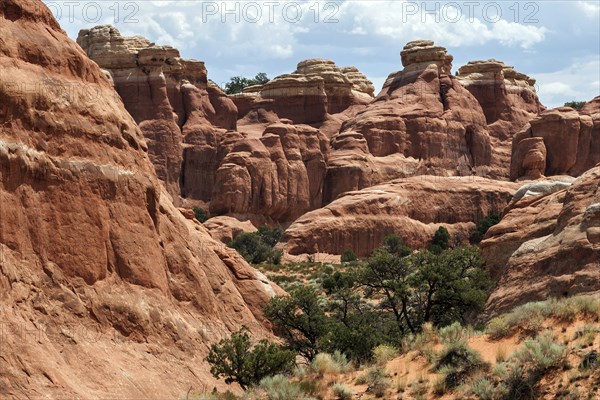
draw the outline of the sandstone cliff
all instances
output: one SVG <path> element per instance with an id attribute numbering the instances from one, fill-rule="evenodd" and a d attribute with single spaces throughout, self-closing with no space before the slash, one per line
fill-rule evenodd
<path id="1" fill-rule="evenodd" d="M 531 119 L 525 127 L 515 135 L 512 144 L 512 154 L 510 174 L 510 179 L 515 180 L 522 178 L 531 178 L 535 179 L 544 176 L 567 174 L 573 176 L 578 176 L 600 162 L 600 95 L 586 104 L 584 108 L 579 112 L 569 107 L 560 107 L 542 112 L 538 117 Z"/>
<path id="2" fill-rule="evenodd" d="M 348 192 L 323 208 L 307 213 L 298 219 L 285 231 L 283 239 L 283 248 L 292 255 L 318 253 L 341 254 L 347 249 L 351 249 L 360 257 L 369 256 L 373 250 L 382 245 L 385 235 L 398 234 L 413 248 L 421 249 L 427 246 L 440 226 L 446 227 L 454 238 L 462 242 L 467 241 L 475 226 L 474 222 L 486 216 L 491 212 L 500 213 L 512 197 L 518 187 L 517 184 L 470 177 L 441 177 L 424 175 L 417 177 L 396 180 L 358 191 Z"/>
<path id="3" fill-rule="evenodd" d="M 0 98 L 0 291 L 2 335 L 0 350 L 0 397 L 93 398 L 179 398 L 190 388 L 216 384 L 203 360 L 209 344 L 245 323 L 259 336 L 269 335 L 261 318 L 261 307 L 278 289 L 232 251 L 211 238 L 203 226 L 184 217 L 174 206 L 156 177 L 142 133 L 117 96 L 109 79 L 74 42 L 70 41 L 41 0 L 5 0 L 0 3 Z M 164 110 L 165 123 L 177 127 L 177 115 L 170 115 L 168 86 L 154 68 L 159 61 L 142 57 L 148 43 L 136 38 L 129 43 L 134 54 L 150 63 L 148 73 L 139 72 L 140 87 L 155 94 L 147 111 L 140 107 L 139 122 L 156 121 Z M 177 59 L 171 50 L 161 49 L 161 57 Z M 118 75 L 113 75 L 117 87 L 123 84 Z"/>
<path id="4" fill-rule="evenodd" d="M 488 300 L 487 312 L 493 314 L 505 311 L 516 305 L 536 300 L 587 293 L 600 293 L 600 165 L 589 170 L 576 179 L 566 177 L 535 181 L 524 185 L 516 194 L 500 223 L 491 228 L 481 245 L 492 275 L 498 283 L 496 288 Z"/>

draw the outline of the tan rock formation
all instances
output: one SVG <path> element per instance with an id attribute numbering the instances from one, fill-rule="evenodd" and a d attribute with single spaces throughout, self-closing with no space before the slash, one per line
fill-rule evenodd
<path id="1" fill-rule="evenodd" d="M 243 261 L 239 255 L 211 238 L 203 226 L 184 217 L 172 204 L 154 172 L 142 133 L 126 110 L 106 76 L 61 29 L 46 6 L 39 0 L 3 0 L 0 6 L 0 89 L 2 101 L 0 112 L 0 320 L 2 324 L 2 343 L 0 347 L 0 398 L 46 397 L 51 398 L 178 398 L 192 387 L 201 391 L 201 385 L 224 386 L 211 377 L 204 359 L 209 344 L 245 324 L 260 337 L 268 334 L 261 317 L 261 307 L 278 289 Z M 40 90 L 19 91 L 15 82 Z"/>
<path id="2" fill-rule="evenodd" d="M 344 111 L 353 105 L 369 103 L 373 98 L 374 88 L 372 83 L 354 67 L 339 68 L 332 60 L 316 59 L 300 61 L 295 72 L 279 76 L 261 86 L 255 86 L 245 89 L 243 94 L 232 96 L 240 111 L 240 117 L 262 109 L 273 111 L 281 118 L 286 118 L 297 124 L 315 124 L 322 123 L 327 120 L 329 114 L 336 114 Z"/>
<path id="3" fill-rule="evenodd" d="M 519 186 L 513 183 L 489 180 L 483 178 L 421 176 L 389 182 L 358 191 L 348 192 L 323 208 L 309 212 L 299 218 L 285 231 L 283 239 L 285 251 L 293 255 L 307 253 L 311 254 L 318 253 L 342 254 L 344 250 L 351 249 L 359 256 L 367 256 L 376 248 L 382 245 L 384 236 L 394 233 L 399 234 L 412 248 L 424 248 L 431 240 L 436 230 L 441 226 L 445 226 L 453 236 L 467 240 L 475 227 L 474 221 L 484 217 L 490 212 L 500 212 L 506 206 Z"/>
<path id="4" fill-rule="evenodd" d="M 514 137 L 512 147 L 512 153 L 510 176 L 512 180 L 530 176 L 529 170 L 532 154 L 529 153 L 532 139 L 537 140 L 537 146 L 540 150 L 540 154 L 535 154 L 536 162 L 535 169 L 539 170 L 539 174 L 547 176 L 565 174 L 573 176 L 578 176 L 600 162 L 600 110 L 598 97 L 591 102 L 580 112 L 568 107 L 561 107 L 542 112 L 539 116 L 533 119 L 518 133 Z M 543 160 L 539 157 L 543 154 Z"/>
<path id="5" fill-rule="evenodd" d="M 600 165 L 589 170 L 575 180 L 569 177 L 552 178 L 527 184 L 517 192 L 500 223 L 491 228 L 481 246 L 489 268 L 498 285 L 488 300 L 487 310 L 489 314 L 500 313 L 525 302 L 586 293 L 600 293 L 600 187 Z"/>
<path id="6" fill-rule="evenodd" d="M 218 216 L 208 219 L 203 225 L 207 228 L 214 239 L 226 244 L 230 243 L 237 236 L 242 233 L 247 233 L 256 232 L 257 228 L 249 221 L 241 221 L 235 218 L 227 216 Z"/>

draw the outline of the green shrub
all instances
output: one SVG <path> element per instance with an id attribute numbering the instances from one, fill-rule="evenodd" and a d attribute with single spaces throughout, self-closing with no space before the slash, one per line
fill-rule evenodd
<path id="1" fill-rule="evenodd" d="M 354 394 L 352 390 L 346 386 L 342 384 L 337 383 L 333 385 L 332 390 L 333 394 L 334 394 L 336 399 L 341 400 L 350 400 L 352 399 Z"/>
<path id="2" fill-rule="evenodd" d="M 210 217 L 209 213 L 203 209 L 202 208 L 194 207 L 193 210 L 195 217 L 199 222 L 203 223 L 207 221 Z"/>
<path id="3" fill-rule="evenodd" d="M 477 244 L 481 242 L 489 229 L 493 226 L 499 223 L 501 219 L 501 215 L 495 213 L 491 213 L 477 223 L 476 229 L 473 233 L 470 238 L 470 242 L 473 244 Z"/>
<path id="4" fill-rule="evenodd" d="M 371 368 L 363 375 L 357 378 L 355 383 L 360 385 L 363 384 L 367 384 L 367 392 L 371 393 L 377 397 L 383 397 L 391 384 L 389 377 L 387 373 L 384 368 L 377 366 Z"/>
<path id="5" fill-rule="evenodd" d="M 224 339 L 217 344 L 213 344 L 206 359 L 211 366 L 210 370 L 214 377 L 218 379 L 224 377 L 226 383 L 236 382 L 244 389 L 256 384 L 265 377 L 279 373 L 290 372 L 294 369 L 296 355 L 293 351 L 286 350 L 275 344 L 262 340 L 253 346 L 251 342 L 248 329 L 244 326 L 240 331 L 233 333 L 230 338 Z"/>
<path id="6" fill-rule="evenodd" d="M 466 329 L 462 327 L 462 326 L 459 322 L 455 322 L 450 325 L 443 327 L 438 330 L 438 335 L 443 343 L 447 344 L 452 343 L 458 342 L 467 339 L 467 334 Z"/>
<path id="7" fill-rule="evenodd" d="M 276 245 L 282 234 L 282 230 L 278 228 L 271 229 L 266 226 L 260 226 L 257 232 L 248 232 L 239 234 L 235 239 L 228 244 L 228 246 L 237 250 L 248 263 L 259 264 L 269 260 L 273 264 L 278 264 L 281 259 L 282 253 L 273 250 L 273 247 Z"/>
<path id="8" fill-rule="evenodd" d="M 383 245 L 387 250 L 390 253 L 400 257 L 404 257 L 409 255 L 412 253 L 412 249 L 406 245 L 404 241 L 400 236 L 395 234 L 390 234 L 392 235 L 388 235 L 384 238 Z"/>
<path id="9" fill-rule="evenodd" d="M 349 249 L 345 249 L 341 257 L 341 262 L 344 263 L 357 261 L 358 258 L 357 257 L 353 250 Z"/>

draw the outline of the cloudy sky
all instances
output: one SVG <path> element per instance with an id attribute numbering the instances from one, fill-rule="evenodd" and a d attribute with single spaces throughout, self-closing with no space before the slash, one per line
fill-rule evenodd
<path id="1" fill-rule="evenodd" d="M 223 85 L 232 76 L 253 76 L 258 72 L 266 72 L 270 78 L 293 71 L 298 61 L 309 58 L 326 58 L 334 60 L 340 66 L 354 65 L 369 77 L 379 90 L 388 74 L 402 68 L 399 54 L 406 42 L 417 39 L 430 39 L 447 48 L 454 57 L 454 71 L 470 60 L 496 58 L 537 79 L 538 93 L 545 106 L 554 107 L 570 100 L 588 100 L 600 94 L 600 1 L 459 1 L 449 2 L 341 0 L 337 1 L 298 0 L 216 1 L 148 1 L 97 0 L 93 1 L 45 1 L 71 38 L 76 38 L 80 29 L 102 24 L 115 24 L 124 35 L 140 34 L 159 44 L 167 44 L 178 48 L 183 57 L 205 60 L 211 80 Z"/>

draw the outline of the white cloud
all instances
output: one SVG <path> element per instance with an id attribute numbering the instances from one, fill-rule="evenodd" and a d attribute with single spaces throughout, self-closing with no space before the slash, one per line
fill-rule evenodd
<path id="1" fill-rule="evenodd" d="M 400 41 L 406 41 L 418 38 L 429 39 L 452 46 L 465 46 L 482 45 L 493 42 L 497 42 L 503 46 L 529 48 L 545 39 L 547 28 L 530 24 L 511 22 L 502 18 L 498 12 L 493 12 L 483 8 L 478 10 L 459 9 L 447 2 L 448 7 L 440 3 L 430 3 L 428 7 L 423 7 L 423 3 L 400 1 L 378 1 L 372 2 L 348 1 L 342 4 L 342 14 L 345 18 L 353 21 L 353 25 L 349 32 L 359 34 L 366 32 Z M 435 4 L 439 5 L 436 10 Z"/>
<path id="2" fill-rule="evenodd" d="M 586 17 L 591 18 L 597 18 L 600 14 L 600 3 L 596 2 L 584 1 L 577 1 L 577 5 L 583 12 Z"/>
<path id="3" fill-rule="evenodd" d="M 537 79 L 538 95 L 543 104 L 549 107 L 553 107 L 562 106 L 565 102 L 573 100 L 588 101 L 600 94 L 600 83 L 599 79 L 600 71 L 600 56 L 596 55 L 585 59 L 576 59 L 567 67 L 553 72 L 545 73 L 535 73 L 529 74 Z"/>

